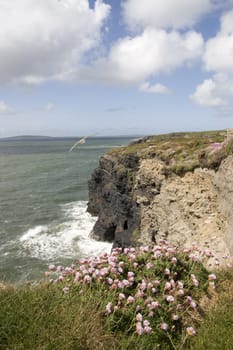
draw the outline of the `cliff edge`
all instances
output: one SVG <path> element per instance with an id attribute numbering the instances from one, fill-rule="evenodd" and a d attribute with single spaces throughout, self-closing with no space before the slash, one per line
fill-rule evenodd
<path id="1" fill-rule="evenodd" d="M 98 168 L 94 171 L 89 183 L 89 195 L 88 212 L 99 217 L 93 229 L 93 235 L 96 239 L 114 242 L 114 246 L 125 246 L 155 242 L 162 237 L 172 243 L 190 246 L 193 242 L 197 242 L 199 246 L 207 247 L 215 251 L 216 256 L 233 256 L 233 142 L 232 131 L 218 131 L 191 133 L 177 133 L 147 137 L 128 146 L 113 150 L 101 157 Z"/>

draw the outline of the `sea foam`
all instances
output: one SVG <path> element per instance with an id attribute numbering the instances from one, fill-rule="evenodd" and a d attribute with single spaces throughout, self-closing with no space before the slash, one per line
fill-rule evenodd
<path id="1" fill-rule="evenodd" d="M 90 215 L 86 210 L 87 206 L 87 202 L 83 201 L 79 201 L 66 204 L 61 207 L 65 218 L 64 223 L 52 223 L 48 225 L 35 226 L 27 231 L 21 236 L 20 241 L 23 246 L 25 254 L 29 255 L 32 257 L 50 261 L 53 260 L 59 261 L 59 258 L 78 258 L 86 256 L 95 256 L 111 250 L 111 244 L 106 242 L 99 242 L 89 237 L 97 218 Z"/>

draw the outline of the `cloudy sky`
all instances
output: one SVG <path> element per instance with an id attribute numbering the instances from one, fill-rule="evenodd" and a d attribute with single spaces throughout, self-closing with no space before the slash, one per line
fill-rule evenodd
<path id="1" fill-rule="evenodd" d="M 37 134 L 57 136 L 74 136 L 88 134 L 146 134 L 187 130 L 207 130 L 233 127 L 233 0 L 42 0 L 0 0 L 0 137 L 27 134 Z"/>

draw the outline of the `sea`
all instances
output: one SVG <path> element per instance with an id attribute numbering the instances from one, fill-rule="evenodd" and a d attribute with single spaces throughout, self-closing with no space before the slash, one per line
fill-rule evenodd
<path id="1" fill-rule="evenodd" d="M 95 167 L 97 167 L 100 156 L 111 149 L 125 145 L 132 141 L 132 137 L 87 138 L 85 144 L 78 144 L 70 153 L 69 150 L 79 138 L 50 138 L 44 139 L 27 137 L 19 139 L 0 139 L 0 281 L 18 284 L 34 281 L 42 280 L 49 264 L 56 264 L 68 266 L 83 257 L 96 256 L 111 250 L 111 244 L 107 242 L 99 242 L 92 239 L 90 234 L 97 218 L 92 216 L 87 212 L 88 192 L 88 182 Z"/>

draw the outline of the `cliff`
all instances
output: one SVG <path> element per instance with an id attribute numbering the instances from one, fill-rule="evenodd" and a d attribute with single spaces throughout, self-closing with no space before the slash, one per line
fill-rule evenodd
<path id="1" fill-rule="evenodd" d="M 154 241 L 164 237 L 174 244 L 189 245 L 196 241 L 199 245 L 214 249 L 217 256 L 228 255 L 233 255 L 233 233 L 232 229 L 233 217 L 233 138 L 229 131 L 218 131 L 214 132 L 190 133 L 178 133 L 148 137 L 123 148 L 116 149 L 101 157 L 98 168 L 94 171 L 89 184 L 89 199 L 88 210 L 92 215 L 99 216 L 93 231 L 93 236 L 98 239 L 112 241 L 115 245 L 126 246 Z"/>

